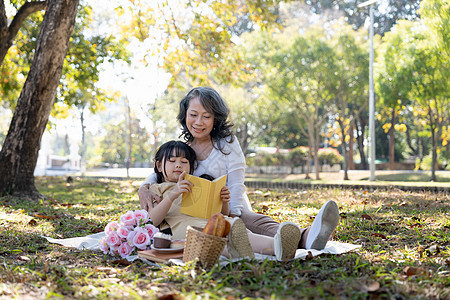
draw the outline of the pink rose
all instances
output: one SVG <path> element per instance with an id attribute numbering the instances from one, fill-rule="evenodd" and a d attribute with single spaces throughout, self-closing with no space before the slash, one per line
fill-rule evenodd
<path id="1" fill-rule="evenodd" d="M 109 247 L 107 243 L 107 236 L 105 236 L 105 237 L 101 239 L 99 243 L 100 249 L 105 254 L 109 252 Z"/>
<path id="2" fill-rule="evenodd" d="M 117 230 L 117 233 L 120 238 L 124 240 L 126 240 L 129 234 L 132 230 L 132 226 L 121 225 Z"/>
<path id="3" fill-rule="evenodd" d="M 133 244 L 133 239 L 136 234 L 136 230 L 134 230 L 130 232 L 127 237 L 127 242 L 130 242 L 128 243 Z"/>
<path id="4" fill-rule="evenodd" d="M 128 211 L 128 212 L 120 217 L 121 222 L 126 225 L 136 226 L 134 225 L 138 224 L 136 222 L 136 218 L 134 212 L 130 211 Z"/>
<path id="5" fill-rule="evenodd" d="M 128 242 L 123 242 L 118 248 L 118 253 L 122 258 L 126 258 L 128 256 L 133 252 L 134 248 L 134 247 L 129 244 Z"/>
<path id="6" fill-rule="evenodd" d="M 114 256 L 114 255 L 118 254 L 118 249 L 120 245 L 116 246 L 111 246 L 110 249 L 110 254 Z"/>
<path id="7" fill-rule="evenodd" d="M 109 222 L 106 226 L 104 231 L 107 235 L 111 232 L 116 231 L 118 229 L 119 225 L 116 221 L 111 221 L 113 222 Z"/>
<path id="8" fill-rule="evenodd" d="M 110 232 L 106 237 L 106 242 L 111 248 L 117 246 L 117 247 L 121 244 L 121 240 L 117 233 L 115 232 Z"/>
<path id="9" fill-rule="evenodd" d="M 151 240 L 150 238 L 147 230 L 143 228 L 139 227 L 137 227 L 134 231 L 135 233 L 132 239 L 132 245 L 133 245 L 139 249 L 142 250 L 146 249 L 148 245 L 150 245 Z"/>
<path id="10" fill-rule="evenodd" d="M 144 227 L 144 229 L 146 229 L 150 238 L 153 238 L 156 233 L 159 232 L 159 229 L 153 225 L 151 224 L 146 224 Z"/>
<path id="11" fill-rule="evenodd" d="M 140 225 L 147 223 L 149 220 L 149 216 L 147 211 L 145 210 L 137 210 L 134 212 L 137 224 Z"/>

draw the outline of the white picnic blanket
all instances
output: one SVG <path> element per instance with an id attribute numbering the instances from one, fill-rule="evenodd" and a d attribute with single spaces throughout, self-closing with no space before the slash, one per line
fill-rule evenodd
<path id="1" fill-rule="evenodd" d="M 106 234 L 102 232 L 86 236 L 62 239 L 56 239 L 44 236 L 41 236 L 46 239 L 51 243 L 54 243 L 68 247 L 76 248 L 80 250 L 84 249 L 93 250 L 100 250 L 99 246 L 99 242 Z M 355 250 L 360 248 L 362 245 L 358 245 L 333 241 L 329 241 L 324 249 L 320 250 L 308 249 L 310 250 L 302 249 L 297 249 L 294 259 L 305 259 L 310 252 L 313 257 L 324 253 L 333 254 L 341 254 Z M 255 259 L 259 260 L 263 260 L 267 259 L 272 260 L 276 260 L 275 256 L 265 255 L 255 253 Z M 228 258 L 221 256 L 219 262 L 219 263 L 224 265 L 230 262 Z M 128 261 L 132 261 L 138 258 L 136 255 L 128 257 Z M 181 260 L 170 260 L 174 263 L 179 264 L 183 264 Z M 234 259 L 232 261 L 236 261 L 240 259 Z"/>

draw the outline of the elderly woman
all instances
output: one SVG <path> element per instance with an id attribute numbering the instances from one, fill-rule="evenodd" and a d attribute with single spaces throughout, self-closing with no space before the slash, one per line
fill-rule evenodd
<path id="1" fill-rule="evenodd" d="M 209 87 L 198 87 L 193 89 L 181 100 L 179 112 L 177 119 L 182 127 L 182 136 L 187 144 L 193 148 L 197 156 L 198 166 L 194 171 L 194 175 L 208 174 L 215 178 L 227 174 L 227 185 L 231 193 L 230 210 L 230 217 L 240 217 L 248 229 L 255 233 L 272 237 L 276 236 L 281 229 L 280 224 L 269 217 L 252 211 L 246 192 L 244 183 L 245 175 L 245 158 L 238 141 L 232 132 L 232 125 L 228 119 L 229 111 L 221 96 L 213 89 Z M 337 206 L 335 202 L 329 201 L 322 207 L 310 228 L 300 229 L 299 237 L 284 243 L 296 243 L 295 248 L 312 249 L 323 249 L 338 223 L 339 215 Z M 141 207 L 148 210 L 152 205 L 152 199 L 159 201 L 158 197 L 149 191 L 149 186 L 157 181 L 155 175 L 151 174 L 141 186 L 138 192 Z"/>

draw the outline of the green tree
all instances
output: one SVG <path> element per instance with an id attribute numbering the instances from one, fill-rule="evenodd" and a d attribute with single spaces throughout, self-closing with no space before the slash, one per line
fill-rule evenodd
<path id="1" fill-rule="evenodd" d="M 127 125 L 124 119 L 118 123 L 117 120 L 111 120 L 106 126 L 106 134 L 99 143 L 99 147 L 96 151 L 97 154 L 102 157 L 102 162 L 112 164 L 117 164 L 125 166 L 127 157 L 125 140 L 128 133 Z M 131 156 L 131 165 L 133 165 L 137 162 L 147 162 L 151 161 L 151 154 L 152 148 L 150 134 L 133 115 L 131 118 L 131 141 L 133 146 Z"/>
<path id="2" fill-rule="evenodd" d="M 44 16 L 32 64 L 17 104 L 8 133 L 0 153 L 0 194 L 17 193 L 35 197 L 40 196 L 35 186 L 33 173 L 37 160 L 40 141 L 46 126 L 56 93 L 63 66 L 64 58 L 68 49 L 69 39 L 73 29 L 79 1 L 69 1 L 55 0 L 48 3 L 47 10 Z M 3 0 L 0 7 L 4 7 Z"/>
<path id="3" fill-rule="evenodd" d="M 270 61 L 271 66 L 267 71 L 266 83 L 273 97 L 291 105 L 297 112 L 299 130 L 308 136 L 309 154 L 309 161 L 314 159 L 316 179 L 319 179 L 319 162 L 317 153 L 319 148 L 321 130 L 330 112 L 331 102 L 335 97 L 333 84 L 337 81 L 335 72 L 329 72 L 335 69 L 336 59 L 333 51 L 328 44 L 324 32 L 315 28 L 309 30 L 303 35 L 291 37 L 292 42 L 284 45 L 282 49 L 273 56 Z M 309 178 L 309 162 L 307 165 L 306 177 Z M 292 32 L 285 32 L 284 34 L 292 35 Z M 306 124 L 306 129 L 301 125 Z"/>
<path id="4" fill-rule="evenodd" d="M 395 131 L 400 113 L 404 110 L 409 98 L 408 94 L 411 88 L 412 80 L 412 71 L 411 66 L 413 62 L 414 54 L 416 45 L 410 41 L 410 32 L 415 23 L 408 21 L 400 21 L 394 29 L 383 37 L 383 41 L 378 52 L 375 83 L 376 83 L 375 89 L 379 98 L 378 105 L 381 118 L 387 122 L 382 126 L 389 135 L 389 168 L 394 170 L 395 150 Z"/>
<path id="5" fill-rule="evenodd" d="M 388 0 L 386 1 L 379 1 L 373 4 L 374 6 L 374 21 L 376 33 L 383 35 L 384 33 L 389 32 L 394 25 L 400 20 L 404 19 L 413 20 L 418 17 L 417 11 L 419 8 L 420 0 Z M 357 8 L 357 5 L 366 1 L 349 1 L 327 0 L 311 0 L 305 2 L 311 7 L 312 11 L 317 14 L 323 14 L 330 11 L 341 11 L 344 15 L 348 23 L 353 25 L 357 29 L 363 26 L 368 16 L 368 9 L 363 9 Z"/>
<path id="6" fill-rule="evenodd" d="M 429 131 L 431 138 L 432 153 L 431 174 L 431 180 L 436 182 L 436 176 L 435 172 L 438 160 L 438 153 L 440 145 L 445 147 L 448 143 L 447 128 L 449 120 L 449 101 L 450 95 L 448 83 L 448 75 L 450 74 L 449 55 L 440 46 L 436 41 L 428 38 L 428 32 L 433 28 L 420 26 L 422 24 L 417 24 L 417 29 L 412 32 L 417 48 L 413 57 L 413 64 L 410 66 L 413 71 L 412 86 L 410 94 L 418 107 L 417 112 L 424 117 L 426 127 Z"/>
<path id="7" fill-rule="evenodd" d="M 367 106 L 368 74 L 368 62 L 367 47 L 361 34 L 355 31 L 348 25 L 341 26 L 338 22 L 334 28 L 336 33 L 330 41 L 330 45 L 336 55 L 335 72 L 338 76 L 332 78 L 336 79 L 334 86 L 336 87 L 334 104 L 337 114 L 336 120 L 340 128 L 341 144 L 344 160 L 344 180 L 348 180 L 349 152 L 354 150 L 349 147 L 351 135 L 348 131 L 353 130 L 353 124 L 358 116 Z"/>

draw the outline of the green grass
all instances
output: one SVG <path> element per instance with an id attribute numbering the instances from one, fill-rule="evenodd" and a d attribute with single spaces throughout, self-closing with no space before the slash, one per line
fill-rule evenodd
<path id="1" fill-rule="evenodd" d="M 137 182 L 95 179 L 76 179 L 70 186 L 61 178 L 38 178 L 38 189 L 49 198 L 36 202 L 8 197 L 0 198 L 0 298 L 63 299 L 67 298 L 124 299 L 192 298 L 233 299 L 249 298 L 268 299 L 446 299 L 450 298 L 450 222 L 449 213 L 450 195 L 441 193 L 417 192 L 405 192 L 398 190 L 368 192 L 364 190 L 320 189 L 303 191 L 285 190 L 249 190 L 249 196 L 255 210 L 268 215 L 279 221 L 292 221 L 302 226 L 309 226 L 321 205 L 328 200 L 336 200 L 342 216 L 334 235 L 336 241 L 363 244 L 359 251 L 340 255 L 327 255 L 284 263 L 269 261 L 243 261 L 206 271 L 197 265 L 152 267 L 139 260 L 129 264 L 94 251 L 72 249 L 49 243 L 40 235 L 62 238 L 81 236 L 101 231 L 109 221 L 118 219 L 122 213 L 138 208 Z"/>
<path id="2" fill-rule="evenodd" d="M 310 179 L 305 179 L 305 174 L 247 174 L 246 181 L 268 181 L 281 182 L 286 181 L 303 183 L 308 184 L 324 184 L 357 185 L 391 186 L 395 185 L 406 186 L 419 186 L 442 187 L 450 187 L 450 171 L 437 171 L 436 176 L 437 180 L 434 182 L 430 182 L 431 172 L 405 172 L 397 171 L 393 172 L 387 171 L 375 171 L 376 181 L 369 181 L 368 171 L 355 172 L 349 171 L 349 180 L 343 180 L 344 175 L 343 172 L 336 172 L 320 173 L 320 180 L 315 179 L 315 173 L 310 174 Z"/>

